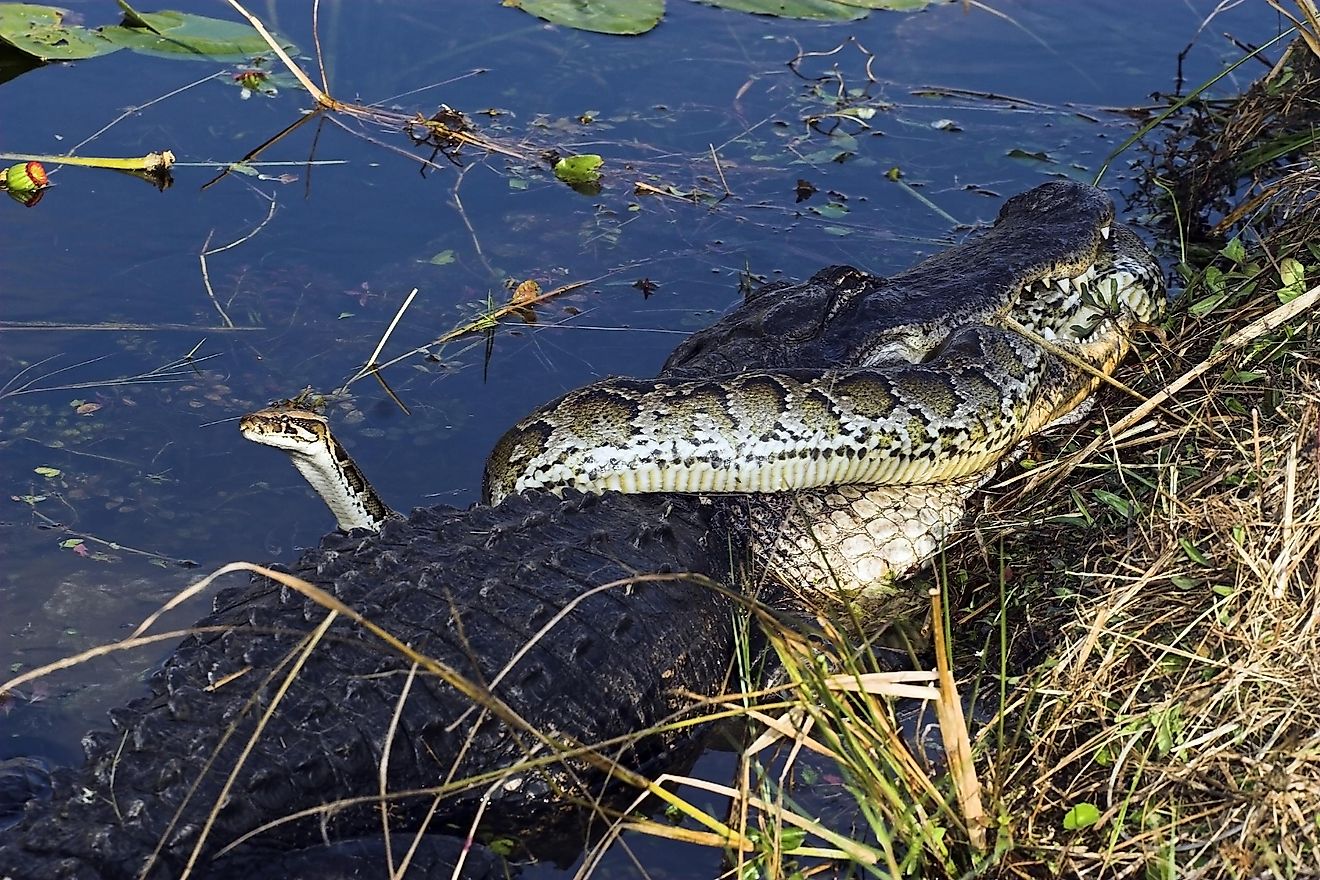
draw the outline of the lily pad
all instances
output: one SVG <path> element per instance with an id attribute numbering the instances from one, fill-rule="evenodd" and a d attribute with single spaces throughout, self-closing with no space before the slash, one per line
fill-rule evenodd
<path id="1" fill-rule="evenodd" d="M 896 11 L 901 12 L 918 11 L 936 3 L 951 2 L 951 0 L 835 0 L 841 4 L 861 7 L 873 10 Z"/>
<path id="2" fill-rule="evenodd" d="M 557 178 L 570 185 L 591 184 L 599 182 L 600 178 L 599 168 L 603 165 L 603 158 L 596 154 L 585 154 L 559 159 L 554 166 L 554 172 Z"/>
<path id="3" fill-rule="evenodd" d="M 870 9 L 863 6 L 830 0 L 698 0 L 707 5 L 756 14 L 787 18 L 832 21 L 850 21 L 867 17 Z"/>
<path id="4" fill-rule="evenodd" d="M 43 61 L 68 61 L 90 58 L 116 51 L 121 47 L 96 32 L 77 25 L 65 25 L 65 19 L 71 13 L 57 7 L 18 3 L 0 3 L 0 40 L 29 55 Z"/>
<path id="5" fill-rule="evenodd" d="M 221 61 L 240 60 L 266 52 L 269 48 L 261 36 L 246 24 L 173 11 L 142 13 L 127 9 L 124 23 L 93 29 L 69 22 L 70 12 L 59 7 L 20 3 L 0 3 L 0 41 L 39 61 L 70 61 L 90 58 L 127 48 L 136 52 L 173 58 L 184 57 Z M 295 47 L 287 41 L 282 44 L 291 51 Z"/>
<path id="6" fill-rule="evenodd" d="M 170 10 L 152 13 L 140 13 L 139 17 L 159 33 L 154 33 L 146 28 L 118 25 L 98 29 L 97 33 L 112 43 L 140 53 L 165 57 L 193 57 L 216 61 L 237 61 L 268 52 L 269 48 L 263 38 L 252 28 L 245 24 Z M 282 48 L 293 50 L 293 44 L 281 40 Z"/>
<path id="7" fill-rule="evenodd" d="M 546 21 L 582 30 L 619 35 L 633 35 L 645 33 L 655 27 L 664 15 L 665 0 L 505 0 L 506 5 L 515 6 Z"/>
<path id="8" fill-rule="evenodd" d="M 665 0 L 502 0 L 503 5 L 520 8 L 538 17 L 556 24 L 600 33 L 630 35 L 645 33 L 657 25 L 665 13 Z M 742 12 L 788 18 L 833 21 L 849 21 L 864 18 L 873 10 L 914 11 L 948 0 L 695 0 L 708 5 Z"/>

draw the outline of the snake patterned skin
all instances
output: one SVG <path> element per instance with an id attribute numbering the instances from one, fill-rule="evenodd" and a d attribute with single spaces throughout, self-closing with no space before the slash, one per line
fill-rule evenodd
<path id="1" fill-rule="evenodd" d="M 782 581 L 828 596 L 884 595 L 894 581 L 932 555 L 962 518 L 966 499 L 1027 437 L 1082 414 L 1091 394 L 1128 351 L 1133 329 L 1162 315 L 1167 295 L 1159 265 L 1135 234 L 1114 222 L 1112 201 L 1101 191 L 1082 184 L 1054 180 L 1006 202 L 994 227 L 889 279 L 834 266 L 799 284 L 775 284 L 756 292 L 726 317 L 680 344 L 656 379 L 613 378 L 571 391 L 520 421 L 499 440 L 484 469 L 484 499 L 491 504 L 527 490 L 734 493 L 745 499 L 731 521 L 749 532 L 756 560 Z M 270 410 L 244 417 L 244 436 L 287 451 L 345 528 L 376 526 L 388 510 L 330 433 L 323 417 L 303 411 Z"/>

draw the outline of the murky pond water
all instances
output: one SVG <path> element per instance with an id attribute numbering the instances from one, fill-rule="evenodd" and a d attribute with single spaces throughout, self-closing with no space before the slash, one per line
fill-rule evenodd
<path id="1" fill-rule="evenodd" d="M 509 297 L 508 284 L 583 285 L 537 308 L 535 324 L 510 317 L 495 331 L 403 357 L 384 374 L 407 413 L 370 378 L 349 385 L 328 410 L 342 438 L 394 507 L 476 501 L 483 459 L 497 436 L 535 405 L 606 374 L 651 375 L 681 337 L 737 303 L 741 278 L 800 278 L 831 262 L 889 273 L 959 238 L 967 226 L 992 219 L 1002 199 L 1056 174 L 1089 180 L 1137 124 L 1126 109 L 1152 106 L 1152 91 L 1173 91 L 1179 53 L 1214 3 L 992 3 L 995 13 L 953 5 L 845 24 L 816 24 L 742 15 L 672 0 L 667 21 L 645 38 L 614 38 L 551 27 L 497 2 L 323 2 L 320 40 L 335 96 L 430 115 L 441 101 L 466 113 L 483 135 L 528 159 L 463 151 L 456 164 L 370 122 L 312 120 L 259 155 L 258 175 L 235 173 L 204 189 L 219 164 L 239 159 L 296 119 L 311 102 L 295 86 L 244 101 L 231 67 L 126 54 L 33 71 L 0 86 L 0 152 L 131 156 L 169 148 L 181 161 L 168 192 L 112 173 L 64 167 L 37 208 L 0 203 L 0 476 L 7 509 L 0 519 L 0 670 L 16 671 L 119 637 L 196 575 L 229 560 L 291 559 L 334 523 L 283 457 L 240 440 L 234 419 L 276 398 L 342 388 L 367 359 L 411 288 L 420 291 L 380 358 L 403 356 Z M 106 708 L 132 695 L 160 652 L 109 657 L 25 689 L 25 700 L 0 707 L 0 756 L 36 753 L 67 759 Z M 1258 3 L 1212 22 L 1181 69 L 1193 86 L 1241 54 L 1220 32 L 1257 43 L 1277 32 L 1274 15 Z M 605 185 L 599 194 L 581 194 L 556 181 L 536 158 L 545 150 L 604 155 Z M 313 45 L 308 4 L 270 3 L 253 9 L 305 49 Z M 1129 155 L 1119 157 L 1105 180 L 1121 194 Z M 223 3 L 191 2 L 176 7 L 232 18 Z M 96 23 L 106 3 L 68 3 Z M 704 198 L 637 194 L 636 183 Z M 174 619 L 182 627 L 207 609 L 202 599 Z"/>

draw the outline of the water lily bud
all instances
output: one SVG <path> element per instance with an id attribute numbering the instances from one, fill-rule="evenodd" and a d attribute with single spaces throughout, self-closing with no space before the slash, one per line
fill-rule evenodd
<path id="1" fill-rule="evenodd" d="M 26 163 L 13 165 L 7 169 L 5 180 L 6 187 L 10 193 L 20 196 L 30 195 L 47 186 L 49 182 L 45 169 L 40 162 L 30 161 Z"/>

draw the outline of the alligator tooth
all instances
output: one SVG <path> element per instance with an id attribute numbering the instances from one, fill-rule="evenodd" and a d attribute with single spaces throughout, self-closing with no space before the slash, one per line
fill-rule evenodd
<path id="1" fill-rule="evenodd" d="M 1066 277 L 1061 277 L 1055 282 L 1061 292 L 1068 295 L 1071 291 L 1071 280 Z"/>
<path id="2" fill-rule="evenodd" d="M 1105 240 L 1109 239 L 1111 231 L 1111 227 L 1108 225 L 1104 225 L 1100 231 L 1102 236 Z"/>

